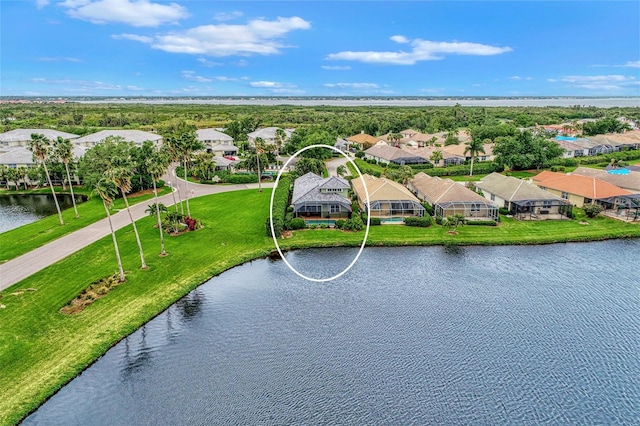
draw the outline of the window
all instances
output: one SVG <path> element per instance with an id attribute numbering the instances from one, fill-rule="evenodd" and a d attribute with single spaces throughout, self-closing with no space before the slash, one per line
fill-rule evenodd
<path id="1" fill-rule="evenodd" d="M 470 211 L 473 212 L 479 212 L 481 209 L 481 205 L 478 203 L 473 203 L 471 206 Z"/>
<path id="2" fill-rule="evenodd" d="M 568 193 L 564 192 L 563 193 L 562 191 L 561 198 L 566 199 L 570 198 L 569 197 Z"/>
<path id="3" fill-rule="evenodd" d="M 544 200 L 543 203 L 543 208 L 548 209 L 552 207 L 552 202 L 549 200 Z"/>
<path id="4" fill-rule="evenodd" d="M 495 194 L 491 194 L 490 199 L 492 200 L 490 201 L 495 201 Z"/>
<path id="5" fill-rule="evenodd" d="M 340 213 L 340 205 L 335 204 L 331 204 L 330 207 L 330 212 L 333 213 Z"/>

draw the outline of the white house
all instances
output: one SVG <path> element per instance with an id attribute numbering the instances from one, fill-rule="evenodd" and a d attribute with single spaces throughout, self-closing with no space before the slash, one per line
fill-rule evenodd
<path id="1" fill-rule="evenodd" d="M 0 146 L 4 147 L 23 146 L 27 146 L 31 140 L 31 134 L 42 134 L 49 140 L 53 141 L 60 137 L 64 139 L 74 140 L 80 137 L 74 134 L 48 129 L 14 129 L 0 134 Z"/>
<path id="2" fill-rule="evenodd" d="M 154 145 L 158 145 L 162 143 L 162 136 L 155 133 L 137 130 L 105 130 L 87 135 L 74 140 L 73 143 L 81 146 L 92 147 L 102 142 L 109 137 L 118 137 L 123 139 L 128 142 L 132 142 L 140 147 L 145 141 L 151 141 Z"/>

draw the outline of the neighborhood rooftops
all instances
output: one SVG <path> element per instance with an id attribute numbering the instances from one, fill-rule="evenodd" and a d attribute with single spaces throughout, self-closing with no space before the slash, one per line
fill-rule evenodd
<path id="1" fill-rule="evenodd" d="M 476 187 L 493 194 L 508 202 L 514 202 L 542 200 L 559 200 L 565 203 L 569 202 L 524 180 L 509 176 L 505 176 L 495 172 L 486 176 L 476 183 Z"/>
<path id="2" fill-rule="evenodd" d="M 573 171 L 572 174 L 593 177 L 616 186 L 633 192 L 640 193 L 640 172 L 631 170 L 626 174 L 613 174 L 609 173 L 605 170 L 602 170 L 584 167 L 579 167 Z"/>
<path id="3" fill-rule="evenodd" d="M 207 128 L 205 129 L 200 129 L 196 130 L 197 139 L 203 142 L 214 142 L 229 143 L 233 143 L 233 138 L 226 134 L 213 128 Z"/>
<path id="4" fill-rule="evenodd" d="M 31 134 L 42 134 L 48 139 L 53 141 L 60 137 L 71 140 L 80 137 L 77 135 L 73 134 L 50 129 L 14 129 L 0 134 L 0 144 L 7 145 L 12 145 L 25 144 L 31 141 Z"/>
<path id="5" fill-rule="evenodd" d="M 331 189 L 340 190 L 344 190 L 350 187 L 349 183 L 345 180 L 339 177 L 334 176 L 327 178 L 323 178 L 313 173 L 309 172 L 295 180 L 294 184 L 294 188 L 292 196 L 292 204 L 298 204 L 306 201 L 321 202 L 331 202 L 341 204 L 350 208 L 351 203 L 347 198 L 337 193 L 326 191 Z"/>
<path id="6" fill-rule="evenodd" d="M 601 180 L 595 178 L 582 175 L 569 175 L 562 173 L 544 171 L 539 174 L 531 178 L 539 186 L 577 195 L 595 200 L 599 200 L 608 199 L 614 197 L 632 195 L 631 192 Z"/>
<path id="7" fill-rule="evenodd" d="M 73 141 L 75 143 L 80 145 L 91 146 L 101 143 L 108 137 L 120 137 L 126 141 L 141 145 L 146 141 L 150 141 L 156 143 L 160 142 L 162 140 L 162 136 L 154 133 L 137 130 L 104 130 L 84 136 Z"/>
<path id="8" fill-rule="evenodd" d="M 443 204 L 451 202 L 474 202 L 484 204 L 488 204 L 486 198 L 467 188 L 463 185 L 455 182 L 450 179 L 442 179 L 439 177 L 432 177 L 420 171 L 410 182 L 410 185 L 429 202 L 432 204 Z"/>

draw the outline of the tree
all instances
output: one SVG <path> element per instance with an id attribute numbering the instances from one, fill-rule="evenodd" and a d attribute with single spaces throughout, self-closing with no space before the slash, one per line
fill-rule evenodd
<path id="1" fill-rule="evenodd" d="M 493 151 L 496 156 L 496 163 L 512 170 L 518 170 L 529 169 L 533 167 L 539 169 L 547 166 L 555 159 L 561 156 L 563 152 L 562 148 L 554 141 L 545 139 L 543 135 L 534 135 L 528 129 L 517 134 L 513 137 L 498 137 L 494 146 Z"/>
<path id="2" fill-rule="evenodd" d="M 107 179 L 114 183 L 121 192 L 129 218 L 133 228 L 137 244 L 139 249 L 139 253 L 141 261 L 141 269 L 147 269 L 148 267 L 145 261 L 144 254 L 138 230 L 132 215 L 126 194 L 131 191 L 131 177 L 132 175 L 131 168 L 124 165 L 114 165 L 113 162 L 111 167 L 107 169 L 106 174 Z M 111 159 L 116 163 L 125 163 L 131 159 L 123 158 L 121 159 Z"/>
<path id="3" fill-rule="evenodd" d="M 50 156 L 51 146 L 51 141 L 41 134 L 32 134 L 29 144 L 29 149 L 32 151 L 34 158 L 38 160 L 44 168 L 46 177 L 52 192 L 54 202 L 58 213 L 60 225 L 64 225 L 64 223 L 59 205 L 46 163 Z"/>
<path id="4" fill-rule="evenodd" d="M 302 158 L 295 164 L 295 172 L 300 176 L 311 172 L 319 176 L 322 176 L 324 169 L 324 162 L 320 160 L 312 158 Z"/>
<path id="5" fill-rule="evenodd" d="M 262 192 L 261 181 L 260 157 L 264 152 L 264 141 L 262 138 L 258 137 L 254 139 L 255 150 L 256 156 L 255 156 L 257 164 L 258 184 L 259 192 Z"/>
<path id="6" fill-rule="evenodd" d="M 276 152 L 278 156 L 279 154 L 281 149 L 285 142 L 287 137 L 286 133 L 283 129 L 279 128 L 275 130 L 275 136 Z"/>
<path id="7" fill-rule="evenodd" d="M 103 178 L 93 183 L 93 193 L 99 196 L 102 200 L 106 212 L 114 246 L 119 272 L 119 278 L 120 282 L 125 282 L 125 276 L 123 268 L 118 245 L 110 214 L 109 209 L 113 202 L 113 198 L 117 190 L 114 183 L 105 178 Z"/>
<path id="8" fill-rule="evenodd" d="M 457 132 L 456 133 L 453 129 L 447 133 L 447 134 L 444 145 L 446 146 L 451 145 L 458 145 L 460 142 Z"/>
<path id="9" fill-rule="evenodd" d="M 436 165 L 443 159 L 443 155 L 442 151 L 438 150 L 435 151 L 434 150 L 430 157 L 430 160 Z"/>
<path id="10" fill-rule="evenodd" d="M 76 202 L 73 190 L 73 183 L 71 180 L 69 169 L 69 164 L 73 158 L 73 145 L 69 139 L 65 139 L 59 136 L 54 142 L 54 156 L 64 163 L 65 169 L 70 189 L 73 206 L 76 218 L 80 217 L 77 209 Z"/>
<path id="11" fill-rule="evenodd" d="M 336 172 L 338 176 L 343 177 L 347 175 L 348 173 L 348 171 L 345 165 L 341 165 L 337 167 Z"/>
<path id="12" fill-rule="evenodd" d="M 464 152 L 465 156 L 468 152 L 471 157 L 470 172 L 470 176 L 474 175 L 473 174 L 473 170 L 474 160 L 476 156 L 480 153 L 485 153 L 484 147 L 483 145 L 483 141 L 479 139 L 473 139 L 473 138 L 465 144 L 465 148 Z"/>
<path id="13" fill-rule="evenodd" d="M 24 166 L 21 166 L 16 168 L 18 179 L 23 181 L 25 191 L 27 188 L 28 168 Z"/>
<path id="14" fill-rule="evenodd" d="M 592 203 L 590 204 L 584 204 L 583 207 L 584 212 L 587 217 L 591 218 L 595 217 L 599 214 L 604 210 L 602 206 L 598 204 Z"/>
<path id="15" fill-rule="evenodd" d="M 158 194 L 156 182 L 167 170 L 170 160 L 169 154 L 164 151 L 153 151 L 153 154 L 147 158 L 147 169 L 151 175 L 155 200 L 157 223 L 159 229 L 160 235 L 161 250 L 160 255 L 165 256 L 167 255 L 165 248 L 161 217 L 160 214 L 160 207 L 161 205 L 158 200 Z M 175 204 L 175 197 L 174 202 Z"/>
<path id="16" fill-rule="evenodd" d="M 174 133 L 169 135 L 166 139 L 167 143 L 173 153 L 174 158 L 181 160 L 184 171 L 185 198 L 187 209 L 187 215 L 191 217 L 189 201 L 189 197 L 186 193 L 188 182 L 187 178 L 188 174 L 188 166 L 193 152 L 204 149 L 204 145 L 197 138 L 195 127 L 183 123 Z"/>

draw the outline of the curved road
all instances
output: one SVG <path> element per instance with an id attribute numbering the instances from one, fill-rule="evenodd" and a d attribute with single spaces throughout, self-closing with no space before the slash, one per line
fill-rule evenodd
<path id="1" fill-rule="evenodd" d="M 110 234 L 107 217 L 86 227 L 73 232 L 0 265 L 0 290 L 3 290 L 39 271 Z M 176 179 L 175 174 L 172 168 L 172 177 L 165 176 L 165 180 L 179 186 L 180 194 L 184 197 L 185 192 L 191 198 L 212 194 L 244 189 L 257 189 L 259 184 L 215 185 L 207 185 L 191 183 L 180 179 Z M 119 229 L 131 224 L 126 210 L 122 210 L 111 216 L 114 229 Z M 130 207 L 135 221 L 146 216 L 147 203 L 142 202 Z M 158 198 L 159 201 L 167 206 L 174 205 L 171 193 Z M 273 188 L 273 183 L 263 183 L 262 188 Z"/>

